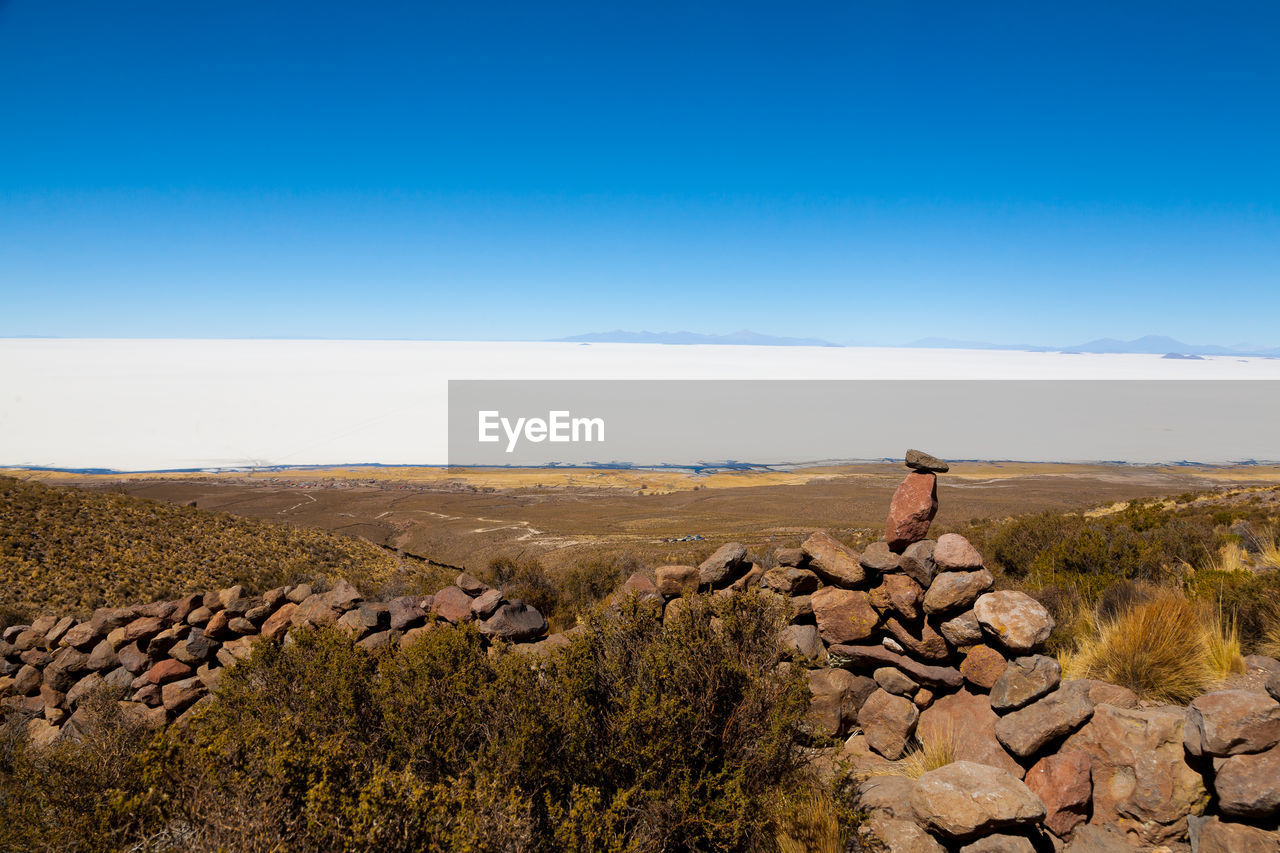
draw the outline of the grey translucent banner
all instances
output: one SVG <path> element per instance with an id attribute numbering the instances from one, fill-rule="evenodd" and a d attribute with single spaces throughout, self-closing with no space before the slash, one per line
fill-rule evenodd
<path id="1" fill-rule="evenodd" d="M 1280 457 L 1280 382 L 1271 380 L 1105 381 L 688 380 L 561 381 L 453 380 L 449 382 L 449 464 L 455 466 L 656 465 L 791 464 L 899 457 L 907 447 L 921 447 L 944 458 L 1037 461 L 1117 461 L 1137 463 L 1275 461 Z"/>

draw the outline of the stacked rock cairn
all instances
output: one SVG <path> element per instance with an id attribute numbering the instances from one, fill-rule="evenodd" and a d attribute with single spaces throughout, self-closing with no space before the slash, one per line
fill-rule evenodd
<path id="1" fill-rule="evenodd" d="M 925 452 L 906 453 L 907 474 L 892 497 L 884 537 L 858 553 L 824 532 L 813 532 L 799 548 L 780 549 L 770 570 L 748 563 L 743 545 L 726 544 L 699 566 L 661 566 L 655 584 L 670 617 L 687 591 L 759 588 L 789 608 L 791 619 L 781 638 L 793 665 L 806 666 L 811 692 L 810 722 L 815 734 L 842 739 L 843 747 L 815 751 L 815 766 L 856 780 L 858 801 L 869 817 L 859 830 L 865 849 L 900 851 L 1125 851 L 1140 850 L 1280 851 L 1280 836 L 1274 832 L 1280 801 L 1280 662 L 1265 657 L 1257 664 L 1276 672 L 1263 690 L 1225 690 L 1205 695 L 1186 707 L 1142 703 L 1126 688 L 1091 679 L 1063 679 L 1058 661 L 1042 651 L 1056 624 L 1046 608 L 1025 592 L 997 589 L 980 553 L 960 534 L 927 538 L 938 507 L 936 478 L 950 466 Z M 931 750 L 946 753 L 950 762 L 912 778 L 906 767 Z"/>

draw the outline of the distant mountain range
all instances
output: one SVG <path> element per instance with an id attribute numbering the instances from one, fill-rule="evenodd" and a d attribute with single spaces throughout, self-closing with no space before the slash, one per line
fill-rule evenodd
<path id="1" fill-rule="evenodd" d="M 722 335 L 694 333 L 685 331 L 675 332 L 635 332 L 616 330 L 611 332 L 591 333 L 555 339 L 559 342 L 608 343 L 634 343 L 692 345 L 741 345 L 764 346 L 808 346 L 837 347 L 842 345 L 815 338 L 799 338 L 772 336 L 744 330 Z"/>
<path id="2" fill-rule="evenodd" d="M 1103 338 L 1072 346 L 1050 346 L 1027 344 L 1000 344 L 935 337 L 923 338 L 900 346 L 907 348 L 940 348 L 1038 352 L 1148 354 L 1158 355 L 1241 356 L 1280 357 L 1280 347 L 1201 345 L 1188 344 L 1170 337 L 1153 335 L 1126 341 L 1109 338 Z M 689 345 L 812 346 L 837 347 L 844 345 L 821 339 L 775 336 L 744 330 L 722 335 L 687 332 L 614 331 L 590 333 L 554 339 L 558 342 L 600 343 L 635 343 Z"/>
<path id="3" fill-rule="evenodd" d="M 1273 357 L 1280 356 L 1280 347 L 1267 348 L 1250 345 L 1225 346 L 1188 344 L 1170 337 L 1150 335 L 1127 341 L 1110 338 L 1103 338 L 1071 346 L 1055 347 L 1035 345 L 1005 345 L 938 338 L 925 338 L 904 345 L 915 348 L 954 348 L 1043 352 L 1146 354 L 1216 355 L 1223 356 L 1258 356 Z"/>

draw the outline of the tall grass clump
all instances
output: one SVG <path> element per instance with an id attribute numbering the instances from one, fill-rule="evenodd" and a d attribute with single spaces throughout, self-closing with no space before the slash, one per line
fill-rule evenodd
<path id="1" fill-rule="evenodd" d="M 1233 673 L 1243 671 L 1239 637 L 1232 623 L 1175 591 L 1155 590 L 1146 600 L 1138 600 L 1100 622 L 1094 634 L 1083 639 L 1076 648 L 1060 654 L 1064 675 L 1095 678 L 1128 687 L 1144 698 L 1183 704 Z"/>
<path id="2" fill-rule="evenodd" d="M 821 787 L 807 787 L 801 794 L 786 799 L 775 838 L 779 853 L 843 853 L 847 848 L 851 817 L 829 791 Z"/>

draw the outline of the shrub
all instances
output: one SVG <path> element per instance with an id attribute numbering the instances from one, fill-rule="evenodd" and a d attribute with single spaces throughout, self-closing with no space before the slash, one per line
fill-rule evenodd
<path id="1" fill-rule="evenodd" d="M 780 667 L 776 636 L 784 617 L 758 594 L 728 598 L 692 597 L 684 617 L 664 626 L 657 610 L 631 597 L 618 613 L 594 612 L 566 648 L 544 659 L 502 645 L 488 648 L 473 626 L 437 626 L 406 647 L 366 652 L 337 630 L 297 631 L 287 646 L 263 640 L 248 659 L 227 671 L 215 696 L 184 725 L 154 736 L 125 721 L 112 701 L 103 706 L 113 725 L 94 729 L 107 734 L 45 750 L 16 747 L 0 754 L 0 839 L 10 848 L 240 850 L 384 850 L 585 851 L 747 850 L 771 847 L 785 820 L 789 791 L 809 790 L 801 773 L 808 688 L 802 671 Z"/>
<path id="2" fill-rule="evenodd" d="M 1095 635 L 1085 639 L 1077 649 L 1060 656 L 1065 676 L 1092 677 L 1128 687 L 1143 697 L 1160 701 L 1185 702 L 1204 692 L 1211 685 L 1232 672 L 1242 670 L 1238 640 L 1233 640 L 1220 620 L 1180 594 L 1163 590 L 1154 592 L 1148 600 L 1135 603 L 1099 625 Z"/>

